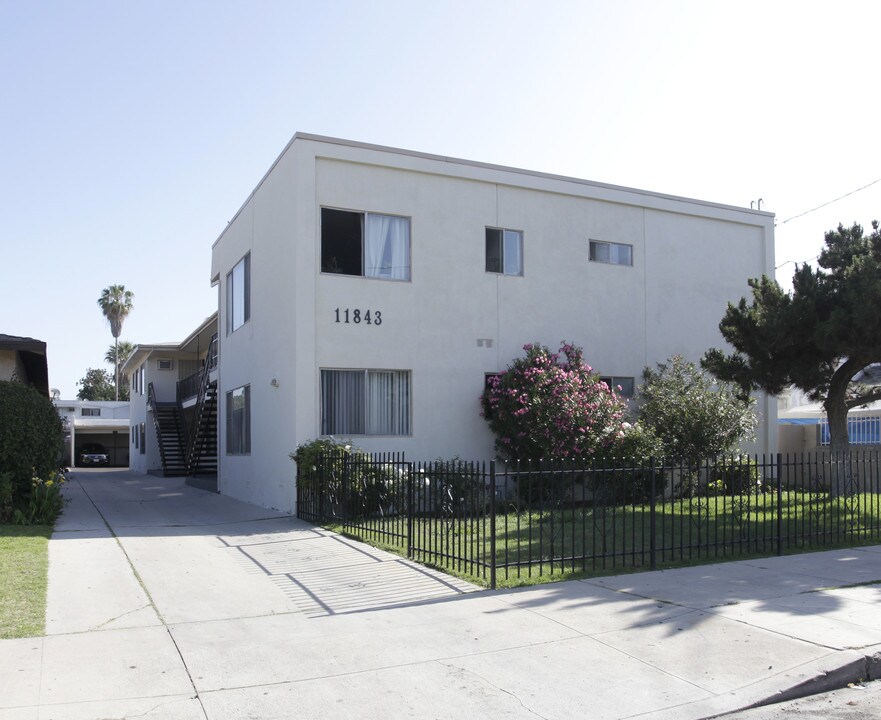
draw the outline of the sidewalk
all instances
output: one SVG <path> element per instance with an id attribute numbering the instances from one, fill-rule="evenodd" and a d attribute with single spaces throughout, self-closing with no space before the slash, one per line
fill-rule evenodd
<path id="1" fill-rule="evenodd" d="M 120 718 L 127 717 L 216 720 L 255 718 L 705 718 L 771 699 L 841 687 L 854 680 L 881 676 L 881 546 L 567 582 L 531 588 L 490 592 L 277 513 L 189 487 L 178 479 L 99 470 L 75 473 L 65 492 L 70 501 L 51 541 L 46 637 L 0 641 L 0 720 Z"/>

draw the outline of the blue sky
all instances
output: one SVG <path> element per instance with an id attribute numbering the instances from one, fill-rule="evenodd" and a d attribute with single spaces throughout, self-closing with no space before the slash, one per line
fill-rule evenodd
<path id="1" fill-rule="evenodd" d="M 881 4 L 870 2 L 595 2 L 391 1 L 358 2 L 188 1 L 121 2 L 0 0 L 0 212 L 0 331 L 47 341 L 51 384 L 70 398 L 88 367 L 100 367 L 112 336 L 95 302 L 104 286 L 120 282 L 135 293 L 135 306 L 121 338 L 144 343 L 180 340 L 216 308 L 216 292 L 209 284 L 211 244 L 296 130 L 573 176 L 743 206 L 763 197 L 765 208 L 777 214 L 777 262 L 810 259 L 818 253 L 827 228 L 881 218 L 881 183 L 796 220 L 782 221 L 881 178 L 876 38 Z M 792 275 L 791 263 L 778 274 L 783 283 Z"/>

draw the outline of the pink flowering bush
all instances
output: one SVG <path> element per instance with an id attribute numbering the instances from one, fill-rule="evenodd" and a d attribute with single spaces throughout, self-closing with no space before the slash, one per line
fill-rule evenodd
<path id="1" fill-rule="evenodd" d="M 499 458 L 506 461 L 574 458 L 599 461 L 617 456 L 619 448 L 624 447 L 630 426 L 626 421 L 627 405 L 614 388 L 609 388 L 584 360 L 582 348 L 563 342 L 557 354 L 538 344 L 524 345 L 525 357 L 516 359 L 505 372 L 489 380 L 481 399 L 482 413 L 496 437 L 495 447 Z"/>

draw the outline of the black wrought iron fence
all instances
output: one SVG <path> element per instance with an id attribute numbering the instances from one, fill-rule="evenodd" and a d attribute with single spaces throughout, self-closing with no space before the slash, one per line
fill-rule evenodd
<path id="1" fill-rule="evenodd" d="M 339 523 L 344 531 L 376 544 L 394 547 L 412 559 L 477 578 L 494 588 L 500 580 L 509 582 L 532 577 L 642 569 L 869 542 L 881 539 L 881 468 L 878 451 L 861 451 L 845 455 L 745 455 L 707 460 L 701 463 L 674 463 L 658 460 L 637 464 L 600 465 L 576 461 L 522 462 L 503 467 L 493 462 L 408 462 L 401 454 L 367 455 L 342 452 L 321 456 L 313 467 L 298 468 L 297 511 L 299 518 L 318 523 Z"/>

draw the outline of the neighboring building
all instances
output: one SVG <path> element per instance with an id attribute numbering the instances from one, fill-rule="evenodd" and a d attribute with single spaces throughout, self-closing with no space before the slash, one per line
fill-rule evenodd
<path id="1" fill-rule="evenodd" d="M 22 337 L 0 334 L 0 380 L 11 380 L 15 379 L 24 384 L 32 386 L 48 398 L 49 391 L 46 343 L 29 337 Z"/>
<path id="2" fill-rule="evenodd" d="M 811 401 L 803 391 L 791 386 L 778 397 L 778 452 L 793 454 L 829 450 L 830 438 L 827 416 L 822 403 Z M 877 450 L 881 443 L 881 401 L 855 408 L 848 412 L 848 432 L 850 444 L 856 449 Z M 853 378 L 853 382 L 869 387 L 881 386 L 881 364 L 872 364 L 862 370 Z"/>
<path id="3" fill-rule="evenodd" d="M 84 446 L 91 444 L 100 444 L 107 452 L 110 466 L 127 467 L 129 463 L 129 401 L 106 401 L 66 400 L 53 398 L 53 403 L 63 423 L 65 446 L 63 464 L 72 467 L 79 464 L 79 458 Z"/>
<path id="4" fill-rule="evenodd" d="M 129 443 L 131 469 L 139 472 L 169 475 L 216 474 L 216 390 L 217 386 L 216 353 L 217 313 L 207 319 L 181 343 L 138 344 L 122 368 L 130 383 L 131 410 Z"/>
<path id="5" fill-rule="evenodd" d="M 747 279 L 774 272 L 773 214 L 559 176 L 297 133 L 213 245 L 211 279 L 219 288 L 219 490 L 225 494 L 292 513 L 295 509 L 295 467 L 287 455 L 301 443 L 320 436 L 345 438 L 370 451 L 404 451 L 412 460 L 454 456 L 477 460 L 493 456 L 493 438 L 478 410 L 486 375 L 504 370 L 529 341 L 556 347 L 562 339 L 584 346 L 587 361 L 615 382 L 632 388 L 644 368 L 678 353 L 692 360 L 723 341 L 717 328 L 728 304 L 748 292 Z M 765 396 L 758 401 L 762 419 L 755 451 L 773 450 L 776 442 L 776 405 Z"/>

